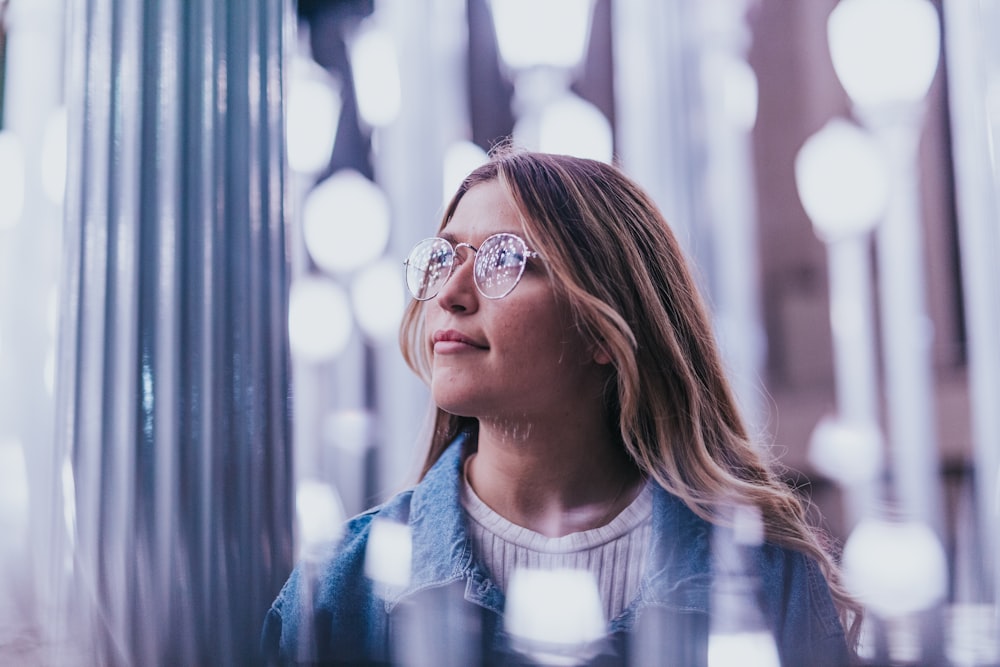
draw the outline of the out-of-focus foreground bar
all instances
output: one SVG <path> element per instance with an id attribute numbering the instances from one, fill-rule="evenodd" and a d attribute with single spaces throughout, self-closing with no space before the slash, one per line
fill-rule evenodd
<path id="1" fill-rule="evenodd" d="M 62 557 L 52 559 L 53 576 L 66 583 L 67 632 L 83 647 L 82 663 L 108 665 L 256 665 L 260 621 L 292 564 L 289 381 L 286 322 L 288 269 L 285 243 L 282 73 L 286 34 L 293 16 L 289 3 L 270 0 L 89 0 L 69 4 L 69 157 L 57 407 L 58 447 L 70 457 L 75 488 L 75 523 Z"/>

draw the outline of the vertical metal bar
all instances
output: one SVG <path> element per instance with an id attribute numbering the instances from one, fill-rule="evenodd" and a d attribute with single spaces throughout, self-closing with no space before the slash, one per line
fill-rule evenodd
<path id="1" fill-rule="evenodd" d="M 1000 53 L 990 33 L 1000 17 L 1000 10 L 994 2 L 943 3 L 945 35 L 944 44 L 947 50 L 949 92 L 956 174 L 956 192 L 962 260 L 963 289 L 968 337 L 968 366 L 975 459 L 976 504 L 982 538 L 982 571 L 976 573 L 976 580 L 981 582 L 985 600 L 1000 603 L 1000 447 L 1000 351 L 995 339 L 1000 326 L 1000 227 L 997 223 L 1000 207 L 1000 119 L 990 108 L 991 83 L 994 87 L 1000 75 Z"/>
<path id="2" fill-rule="evenodd" d="M 612 11 L 616 132 L 615 147 L 624 168 L 644 186 L 663 211 L 686 251 L 696 256 L 698 265 L 707 266 L 699 252 L 694 180 L 703 161 L 690 137 L 697 134 L 690 131 L 691 118 L 702 109 L 701 89 L 689 79 L 696 70 L 697 44 L 692 33 L 690 15 L 697 7 L 673 0 L 654 3 L 613 2 Z"/>
<path id="3" fill-rule="evenodd" d="M 288 260 L 284 245 L 283 57 L 291 4 L 266 0 L 145 0 L 137 4 L 92 0 L 71 15 L 71 40 L 82 71 L 70 81 L 74 129 L 68 187 L 66 293 L 58 413 L 60 445 L 74 452 L 77 498 L 76 617 L 86 619 L 78 629 L 95 664 L 258 664 L 257 645 L 262 618 L 290 568 L 292 530 L 286 317 Z"/>

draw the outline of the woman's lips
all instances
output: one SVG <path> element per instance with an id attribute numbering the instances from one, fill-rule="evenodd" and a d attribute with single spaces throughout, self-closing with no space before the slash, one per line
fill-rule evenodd
<path id="1" fill-rule="evenodd" d="M 436 354 L 440 353 L 442 354 L 453 353 L 471 350 L 483 350 L 488 349 L 488 346 L 484 345 L 465 335 L 460 332 L 453 330 L 438 330 L 433 337 L 433 349 Z"/>

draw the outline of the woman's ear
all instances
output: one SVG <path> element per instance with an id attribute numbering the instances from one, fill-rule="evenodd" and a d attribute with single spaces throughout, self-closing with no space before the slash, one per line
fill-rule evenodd
<path id="1" fill-rule="evenodd" d="M 594 345 L 593 360 L 600 365 L 607 365 L 612 362 L 612 358 L 604 342 L 600 341 Z"/>

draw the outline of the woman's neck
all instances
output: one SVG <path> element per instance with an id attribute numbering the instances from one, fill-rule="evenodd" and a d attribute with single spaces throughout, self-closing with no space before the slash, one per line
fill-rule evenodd
<path id="1" fill-rule="evenodd" d="M 583 428 L 578 424 L 549 429 L 537 424 L 493 424 L 481 421 L 478 436 L 478 451 L 466 465 L 467 480 L 485 504 L 513 523 L 550 537 L 556 537 L 606 525 L 633 500 L 640 489 L 641 474 L 608 429 L 591 424 Z"/>

